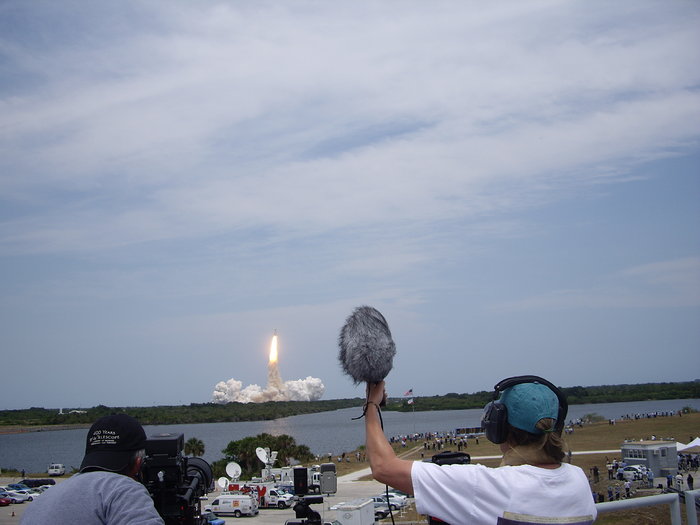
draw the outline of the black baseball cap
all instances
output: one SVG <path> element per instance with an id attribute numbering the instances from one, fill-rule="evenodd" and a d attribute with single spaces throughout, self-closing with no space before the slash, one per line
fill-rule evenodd
<path id="1" fill-rule="evenodd" d="M 87 435 L 85 455 L 80 468 L 81 472 L 89 469 L 119 472 L 128 466 L 136 451 L 145 448 L 146 440 L 146 435 L 140 423 L 132 417 L 125 414 L 116 414 L 100 418 L 91 427 Z"/>

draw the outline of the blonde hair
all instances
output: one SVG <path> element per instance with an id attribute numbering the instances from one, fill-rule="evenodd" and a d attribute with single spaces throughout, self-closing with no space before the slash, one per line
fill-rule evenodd
<path id="1" fill-rule="evenodd" d="M 543 452 L 555 462 L 560 464 L 566 456 L 565 450 L 566 446 L 564 441 L 559 433 L 554 431 L 556 420 L 549 418 L 543 418 L 534 426 L 538 429 L 544 432 L 541 434 L 533 434 L 509 425 L 509 429 L 508 442 L 515 446 L 540 445 L 536 448 L 541 448 Z"/>

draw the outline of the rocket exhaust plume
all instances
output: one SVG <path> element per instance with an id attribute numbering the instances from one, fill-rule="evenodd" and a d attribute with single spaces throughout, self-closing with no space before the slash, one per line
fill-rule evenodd
<path id="1" fill-rule="evenodd" d="M 282 381 L 279 371 L 278 360 L 278 339 L 277 330 L 274 330 L 270 346 L 268 365 L 268 383 L 265 389 L 255 384 L 242 388 L 242 382 L 232 378 L 227 381 L 222 381 L 216 384 L 212 397 L 212 401 L 217 403 L 240 402 L 244 403 L 253 402 L 278 401 L 308 401 L 320 399 L 325 391 L 325 387 L 320 379 L 309 376 L 305 379 L 290 381 Z"/>

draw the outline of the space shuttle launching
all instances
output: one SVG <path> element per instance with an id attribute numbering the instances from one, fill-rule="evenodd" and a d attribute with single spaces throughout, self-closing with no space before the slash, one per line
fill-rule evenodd
<path id="1" fill-rule="evenodd" d="M 278 335 L 276 327 L 273 332 L 269 350 L 268 367 L 268 383 L 265 389 L 255 384 L 242 388 L 242 382 L 232 378 L 227 381 L 222 381 L 216 384 L 212 397 L 212 401 L 217 403 L 240 402 L 246 403 L 251 402 L 282 401 L 311 401 L 320 399 L 325 391 L 325 387 L 320 379 L 309 376 L 304 379 L 283 382 L 279 370 L 279 360 Z"/>

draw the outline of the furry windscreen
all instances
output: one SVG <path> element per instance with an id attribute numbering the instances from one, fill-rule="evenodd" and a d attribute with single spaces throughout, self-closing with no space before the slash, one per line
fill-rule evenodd
<path id="1" fill-rule="evenodd" d="M 339 339 L 339 359 L 344 372 L 354 379 L 355 384 L 363 382 L 375 383 L 383 380 L 392 368 L 393 360 L 396 350 L 387 322 L 381 313 L 374 308 L 367 306 L 362 306 L 355 309 L 346 321 L 340 332 Z"/>

